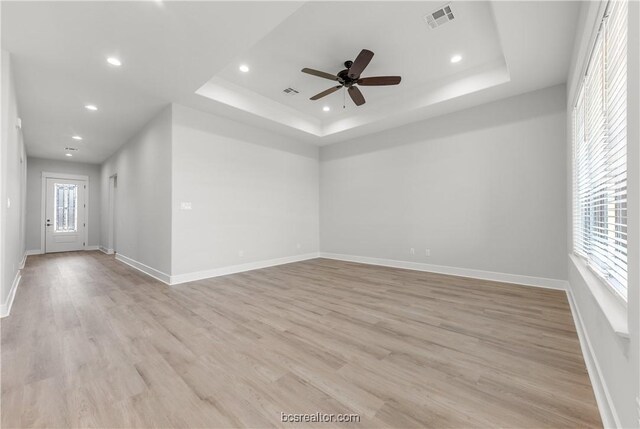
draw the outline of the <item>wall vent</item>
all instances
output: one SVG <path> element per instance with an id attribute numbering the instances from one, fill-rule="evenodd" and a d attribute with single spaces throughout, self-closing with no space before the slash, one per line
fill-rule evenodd
<path id="1" fill-rule="evenodd" d="M 292 96 L 300 93 L 299 92 L 299 91 L 291 87 L 289 87 L 283 90 L 284 94 L 288 96 Z"/>
<path id="2" fill-rule="evenodd" d="M 434 29 L 447 23 L 451 21 L 455 18 L 450 4 L 443 7 L 423 17 L 431 29 Z"/>
<path id="3" fill-rule="evenodd" d="M 78 148 L 70 147 L 66 147 L 65 150 L 68 151 L 78 151 Z"/>

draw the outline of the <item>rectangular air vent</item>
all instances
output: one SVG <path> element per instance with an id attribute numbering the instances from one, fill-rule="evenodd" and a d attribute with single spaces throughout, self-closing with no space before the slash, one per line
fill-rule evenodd
<path id="1" fill-rule="evenodd" d="M 289 87 L 283 90 L 283 92 L 288 96 L 292 96 L 300 93 L 299 92 L 299 91 L 291 87 Z"/>
<path id="2" fill-rule="evenodd" d="M 429 14 L 424 17 L 430 28 L 434 29 L 447 23 L 451 21 L 455 18 L 450 5 L 447 5 L 442 8 L 435 11 Z"/>
<path id="3" fill-rule="evenodd" d="M 65 150 L 68 151 L 78 151 L 78 148 L 70 147 L 66 147 Z"/>

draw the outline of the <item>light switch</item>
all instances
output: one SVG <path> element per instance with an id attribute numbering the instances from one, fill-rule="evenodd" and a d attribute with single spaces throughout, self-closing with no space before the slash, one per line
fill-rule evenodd
<path id="1" fill-rule="evenodd" d="M 180 205 L 180 209 L 183 210 L 191 210 L 192 208 L 192 203 L 190 202 L 181 202 Z"/>

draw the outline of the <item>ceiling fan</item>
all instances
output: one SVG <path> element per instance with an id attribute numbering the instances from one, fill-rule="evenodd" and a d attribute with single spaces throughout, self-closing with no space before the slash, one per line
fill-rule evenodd
<path id="1" fill-rule="evenodd" d="M 347 61 L 343 64 L 346 68 L 335 75 L 325 72 L 308 68 L 302 68 L 302 72 L 327 79 L 337 81 L 339 85 L 332 87 L 313 96 L 309 100 L 317 100 L 345 87 L 354 103 L 359 106 L 365 103 L 365 99 L 362 93 L 356 85 L 367 86 L 396 85 L 401 81 L 401 76 L 389 76 L 367 77 L 361 78 L 360 76 L 373 57 L 374 53 L 364 48 L 354 61 Z"/>

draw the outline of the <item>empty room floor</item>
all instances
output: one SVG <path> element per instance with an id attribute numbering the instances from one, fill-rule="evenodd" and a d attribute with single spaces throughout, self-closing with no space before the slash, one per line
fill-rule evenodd
<path id="1" fill-rule="evenodd" d="M 281 413 L 343 413 L 360 415 L 360 422 L 308 425 L 315 427 L 602 427 L 565 292 L 322 259 L 312 260 L 169 287 L 101 253 L 83 252 L 29 257 L 10 317 L 2 320 L 2 427 L 68 426 L 77 427 L 298 427 L 302 424 L 281 422 Z"/>

